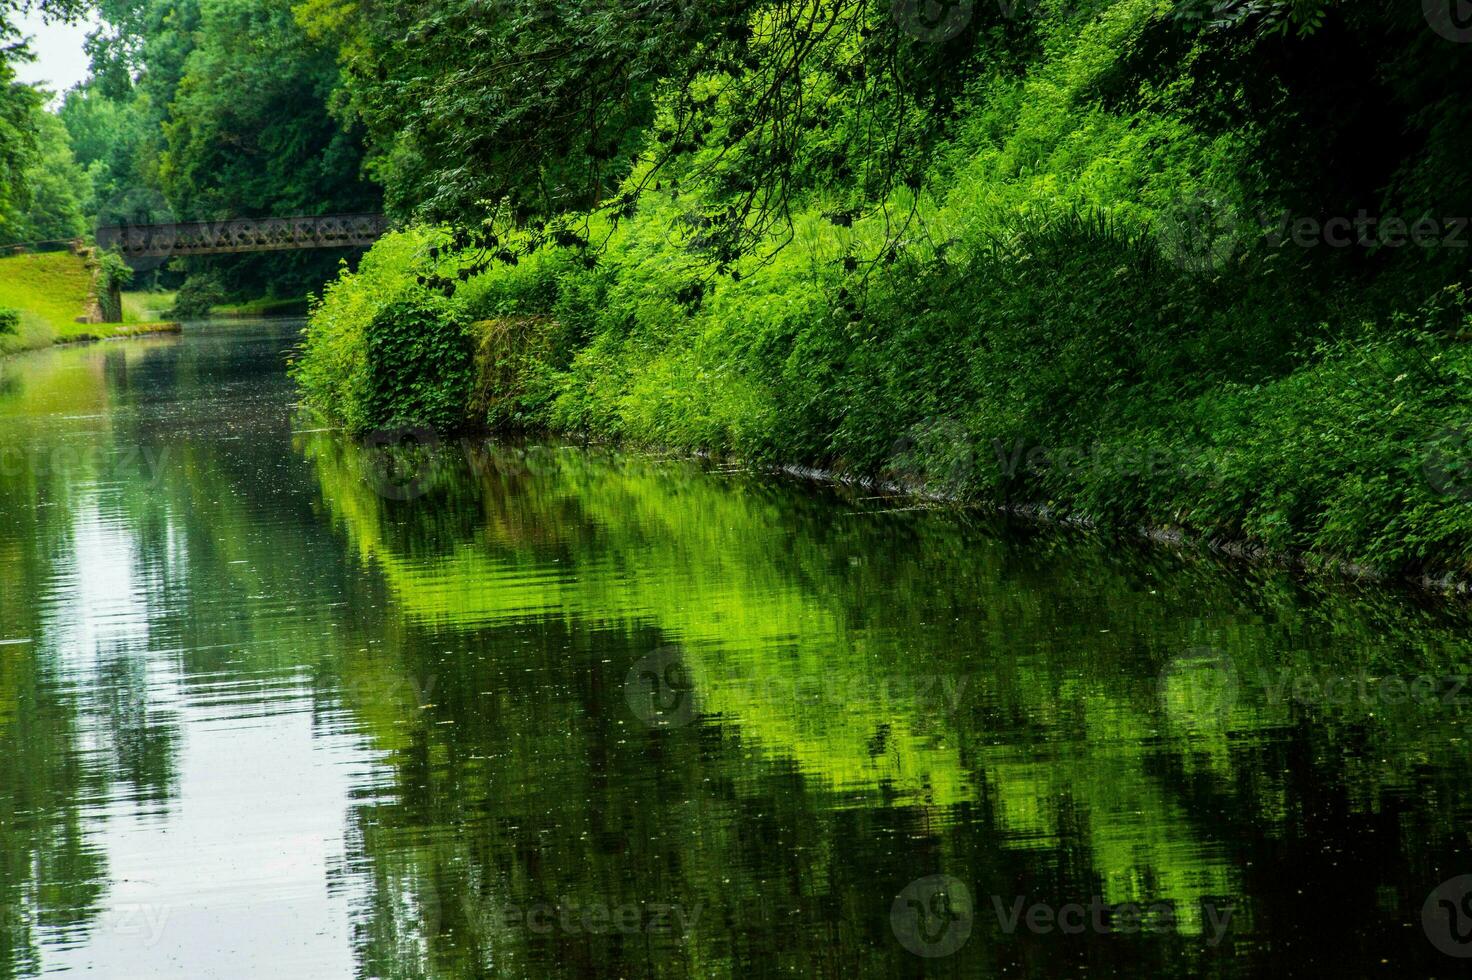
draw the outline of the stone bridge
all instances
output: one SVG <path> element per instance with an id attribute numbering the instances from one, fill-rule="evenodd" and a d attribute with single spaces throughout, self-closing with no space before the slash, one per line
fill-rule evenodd
<path id="1" fill-rule="evenodd" d="M 148 224 L 128 224 L 97 227 L 95 236 L 98 248 L 118 250 L 124 258 L 205 255 L 322 248 L 352 248 L 369 246 L 387 230 L 386 218 L 380 214 L 331 215 Z"/>

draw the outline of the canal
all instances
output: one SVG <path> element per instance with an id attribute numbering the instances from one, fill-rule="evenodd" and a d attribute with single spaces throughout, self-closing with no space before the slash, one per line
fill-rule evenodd
<path id="1" fill-rule="evenodd" d="M 1455 975 L 1472 952 L 1471 650 L 1466 612 L 1413 597 L 1115 543 L 1081 533 L 998 526 L 981 517 L 720 465 L 543 441 L 450 440 L 409 432 L 410 450 L 358 444 L 297 418 L 285 364 L 297 324 L 190 326 L 182 336 L 52 350 L 0 361 L 0 978 L 80 970 L 106 977 L 1068 976 Z"/>

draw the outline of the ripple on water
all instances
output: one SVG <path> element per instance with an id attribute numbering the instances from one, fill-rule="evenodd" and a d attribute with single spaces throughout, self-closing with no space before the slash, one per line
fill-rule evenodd
<path id="1" fill-rule="evenodd" d="M 1315 973 L 1331 954 L 1346 972 L 1447 972 L 1417 923 L 1429 891 L 1467 867 L 1466 705 L 1286 699 L 1262 678 L 1467 674 L 1466 617 L 1360 596 L 1313 592 L 1282 576 L 1251 583 L 1206 563 L 1130 555 L 1073 537 L 1000 535 L 947 512 L 861 514 L 826 492 L 614 453 L 541 445 L 446 446 L 411 502 L 379 495 L 365 451 L 331 431 L 293 431 L 281 360 L 289 330 L 235 330 L 56 353 L 0 368 L 0 631 L 0 901 L 0 973 L 89 970 L 101 976 L 896 975 L 930 967 L 962 976 Z M 1168 902 L 1179 914 L 1165 933 L 1103 937 L 1005 926 L 995 909 Z M 942 957 L 913 917 L 943 886 L 970 937 Z M 1238 912 L 1216 944 L 1208 912 L 1225 902 Z"/>

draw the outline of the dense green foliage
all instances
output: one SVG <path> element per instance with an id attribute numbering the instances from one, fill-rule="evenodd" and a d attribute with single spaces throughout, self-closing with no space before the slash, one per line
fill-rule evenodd
<path id="1" fill-rule="evenodd" d="M 170 310 L 170 315 L 182 319 L 192 319 L 206 317 L 215 305 L 221 303 L 227 296 L 225 286 L 217 274 L 209 271 L 189 277 L 176 292 L 174 302 Z"/>
<path id="2" fill-rule="evenodd" d="M 63 19 L 75 16 L 83 6 L 80 0 L 0 0 L 0 244 L 80 237 L 85 227 L 82 208 L 88 185 L 73 160 L 64 129 L 43 109 L 48 93 L 16 81 L 13 64 L 33 57 L 11 20 L 16 11 L 35 8 L 50 18 Z"/>
<path id="3" fill-rule="evenodd" d="M 444 432 L 464 427 L 472 383 L 473 346 L 464 321 L 448 300 L 392 273 L 412 254 L 396 252 L 397 238 L 392 238 L 365 259 L 362 276 L 330 285 L 310 331 L 312 356 L 296 367 L 297 374 L 331 410 L 358 432 L 401 424 L 434 426 Z M 388 275 L 379 280 L 379 271 L 388 265 Z"/>
<path id="4" fill-rule="evenodd" d="M 121 255 L 113 251 L 101 251 L 95 255 L 94 291 L 102 316 L 102 321 L 106 323 L 120 323 L 124 317 L 122 290 L 133 282 L 134 272 Z"/>
<path id="5" fill-rule="evenodd" d="M 165 144 L 159 163 L 159 184 L 175 215 L 194 217 L 245 217 L 375 211 L 379 207 L 377 191 L 360 177 L 362 151 L 358 134 L 335 123 L 326 109 L 338 73 L 331 53 L 310 44 L 295 23 L 287 0 L 199 0 L 195 46 L 188 56 L 163 125 Z M 320 286 L 335 268 L 341 255 L 327 252 L 293 252 L 191 260 L 191 269 L 214 268 L 230 294 L 248 298 L 263 293 L 286 298 Z"/>
<path id="6" fill-rule="evenodd" d="M 20 324 L 20 315 L 19 311 L 7 308 L 0 308 L 0 335 L 7 335 L 16 333 Z"/>
<path id="7" fill-rule="evenodd" d="M 848 219 L 900 186 L 919 188 L 969 81 L 980 75 L 1021 75 L 1041 50 L 1043 10 L 1061 9 L 1066 19 L 1109 11 L 1105 0 L 1066 4 L 1004 3 L 920 4 L 904 0 L 587 0 L 548 5 L 534 0 L 447 0 L 404 6 L 336 0 L 304 0 L 296 10 L 311 35 L 340 44 L 347 107 L 372 133 L 375 171 L 397 213 L 458 224 L 464 241 L 505 260 L 542 244 L 584 242 L 588 229 L 567 212 L 587 209 L 629 218 L 641 191 L 669 182 L 686 193 L 682 228 L 722 270 L 742 253 L 781 242 L 792 229 L 792 209 L 812 190 L 831 194 L 836 214 Z M 1160 1 L 1149 5 L 1172 30 L 1181 23 L 1270 37 L 1320 26 L 1328 0 L 1242 2 Z M 500 222 L 568 218 L 528 240 L 505 243 Z"/>
<path id="8" fill-rule="evenodd" d="M 16 175 L 17 193 L 0 207 L 0 243 L 67 240 L 81 238 L 89 230 L 83 209 L 88 187 L 86 175 L 73 159 L 64 127 L 55 116 L 41 109 L 38 98 L 28 119 L 33 141 Z"/>
<path id="9" fill-rule="evenodd" d="M 1061 517 L 1132 527 L 1141 523 L 1394 568 L 1466 568 L 1472 559 L 1472 514 L 1461 491 L 1457 428 L 1472 412 L 1465 303 L 1468 252 L 1453 241 L 1456 219 L 1472 210 L 1464 180 L 1469 52 L 1431 29 L 1419 12 L 1334 4 L 1238 5 L 1225 16 L 1189 17 L 1200 7 L 1148 0 L 1018 8 L 1013 17 L 977 8 L 973 19 L 943 43 L 928 43 L 897 27 L 887 7 L 814 9 L 813 16 L 855 18 L 800 63 L 807 96 L 780 175 L 720 134 L 787 125 L 791 97 L 761 122 L 751 116 L 745 87 L 770 66 L 757 55 L 735 80 L 720 55 L 726 41 L 688 51 L 695 79 L 660 75 L 644 129 L 631 118 L 620 139 L 644 138 L 625 158 L 627 177 L 598 206 L 542 225 L 508 218 L 546 213 L 576 195 L 540 200 L 509 184 L 479 185 L 507 197 L 509 212 L 448 200 L 458 177 L 437 170 L 432 156 L 402 164 L 406 196 L 416 181 L 432 185 L 419 196 L 424 214 L 453 220 L 450 231 L 412 231 L 383 242 L 317 308 L 297 372 L 311 400 L 359 429 L 373 425 L 346 378 L 363 369 L 363 330 L 401 292 L 424 280 L 452 295 L 450 310 L 478 325 L 482 392 L 464 407 L 476 420 L 551 428 L 773 461 L 799 461 Z M 413 85 L 464 92 L 527 81 L 496 47 L 466 88 L 454 88 L 479 52 L 446 62 L 437 73 L 416 61 Z M 448 112 L 436 133 L 476 157 L 467 136 L 483 116 Z M 1333 219 L 1363 211 L 1381 221 L 1334 248 Z M 771 201 L 746 209 L 739 177 L 760 175 Z M 395 88 L 397 75 L 355 80 L 355 98 Z M 670 135 L 695 117 L 701 137 L 669 153 Z M 473 173 L 511 181 L 490 156 Z M 867 97 L 843 98 L 858 68 Z M 1405 234 L 1423 217 L 1436 222 L 1435 234 Z M 751 24 L 770 24 L 771 8 L 748 10 Z M 546 155 L 546 175 L 577 156 Z M 694 109 L 684 102 L 691 90 L 715 96 Z M 441 7 L 415 8 L 427 30 Z"/>
<path id="10" fill-rule="evenodd" d="M 112 210 L 191 218 L 375 209 L 381 192 L 404 227 L 323 294 L 295 370 L 311 402 L 359 431 L 397 424 L 549 426 L 639 442 L 806 463 L 1057 516 L 1120 525 L 1149 524 L 1396 567 L 1467 567 L 1470 539 L 1457 447 L 1468 408 L 1465 298 L 1472 191 L 1458 172 L 1472 148 L 1472 44 L 1424 8 L 1317 0 L 1101 0 L 931 7 L 886 0 L 575 0 L 563 4 L 437 0 L 407 6 L 341 0 L 99 0 L 91 81 L 66 96 L 56 124 L 34 91 L 8 85 L 0 119 L 16 136 L 0 154 L 0 225 L 13 237 L 69 237 Z M 337 255 L 297 253 L 171 262 L 179 315 L 197 315 L 230 298 L 301 295 L 329 275 Z"/>
<path id="11" fill-rule="evenodd" d="M 122 256 L 112 251 L 102 251 L 96 255 L 95 262 L 97 269 L 97 284 L 99 289 L 111 289 L 120 290 L 133 283 L 134 271 L 126 263 Z"/>
<path id="12" fill-rule="evenodd" d="M 408 294 L 377 310 L 366 330 L 366 378 L 368 385 L 364 398 L 368 424 L 380 427 L 408 421 L 448 430 L 464 419 L 464 409 L 470 392 L 472 353 L 469 335 L 445 299 L 432 293 Z"/>
<path id="13" fill-rule="evenodd" d="M 379 192 L 361 176 L 362 146 L 357 132 L 332 120 L 327 107 L 338 74 L 330 52 L 309 42 L 295 23 L 286 0 L 201 0 L 193 13 L 198 26 L 182 37 L 194 45 L 180 65 L 162 129 L 158 182 L 175 214 L 187 217 L 241 217 L 371 211 L 379 208 Z M 341 255 L 327 252 L 290 252 L 193 260 L 190 270 L 215 269 L 229 294 L 247 299 L 262 294 L 289 298 L 319 287 L 335 268 Z M 173 79 L 172 50 L 160 54 L 165 75 Z M 145 33 L 146 45 L 157 44 L 160 32 Z"/>
<path id="14" fill-rule="evenodd" d="M 335 120 L 328 111 L 339 76 L 333 50 L 309 41 L 285 0 L 99 0 L 92 4 L 103 24 L 89 39 L 94 77 L 66 94 L 57 113 L 43 110 L 46 94 L 12 83 L 6 56 L 28 57 L 23 48 L 0 52 L 0 242 L 81 237 L 98 224 L 371 211 L 379 208 L 379 192 L 361 173 L 363 147 L 360 128 Z M 311 251 L 180 259 L 149 275 L 150 284 L 177 284 L 186 276 L 207 278 L 194 292 L 222 289 L 227 297 L 300 296 L 332 275 L 342 254 Z M 51 0 L 42 7 L 57 16 L 74 17 L 84 4 Z M 0 45 L 8 29 L 0 16 Z"/>
<path id="15" fill-rule="evenodd" d="M 77 174 L 64 136 L 43 108 L 48 93 L 16 81 L 14 64 L 34 58 L 13 20 L 15 14 L 32 9 L 51 19 L 64 20 L 76 17 L 85 6 L 85 0 L 0 0 L 0 244 L 47 237 L 71 238 L 81 220 L 79 200 L 86 196 L 85 185 Z"/>

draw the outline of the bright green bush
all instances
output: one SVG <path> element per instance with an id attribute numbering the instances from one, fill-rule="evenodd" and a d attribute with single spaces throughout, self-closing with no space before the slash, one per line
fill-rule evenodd
<path id="1" fill-rule="evenodd" d="M 171 317 L 182 319 L 198 319 L 208 317 L 215 306 L 226 299 L 226 291 L 223 281 L 219 275 L 213 272 L 205 272 L 192 275 L 185 281 L 177 292 L 174 303 L 169 313 Z"/>
<path id="2" fill-rule="evenodd" d="M 428 253 L 444 237 L 418 230 L 387 237 L 315 307 L 296 374 L 311 401 L 357 430 L 414 415 L 451 419 L 468 406 L 487 425 L 540 427 L 656 445 L 829 467 L 970 500 L 1119 528 L 1151 526 L 1394 568 L 1472 569 L 1472 471 L 1462 494 L 1461 424 L 1472 421 L 1470 332 L 1460 288 L 1427 305 L 1415 299 L 1444 286 L 1447 265 L 1405 262 L 1374 279 L 1265 239 L 1245 214 L 1273 188 L 1242 183 L 1260 136 L 1249 127 L 1202 126 L 1198 104 L 1208 100 L 1187 78 L 1147 77 L 1129 63 L 1131 45 L 1159 25 L 1160 3 L 1118 0 L 1097 18 L 1045 20 L 1038 54 L 1025 73 L 980 74 L 968 85 L 926 182 L 936 193 L 903 189 L 837 222 L 849 191 L 815 190 L 798 203 L 786 247 L 746 256 L 725 275 L 679 225 L 691 207 L 673 179 L 615 226 L 590 216 L 589 239 L 604 243 L 595 263 L 573 249 L 547 249 L 469 277 L 444 304 L 422 295 L 420 275 L 454 273 L 455 258 Z M 473 381 L 424 389 L 424 370 L 439 357 L 462 365 L 458 324 L 475 322 Z M 450 345 L 434 355 L 372 339 L 393 324 Z M 1206 241 L 1188 234 L 1205 222 L 1214 230 Z"/>
<path id="3" fill-rule="evenodd" d="M 442 433 L 465 427 L 472 388 L 473 343 L 466 326 L 447 299 L 422 289 L 410 289 L 377 309 L 364 330 L 366 380 L 363 405 L 364 421 L 372 428 L 406 425 L 427 425 Z"/>
<path id="4" fill-rule="evenodd" d="M 379 311 L 417 287 L 415 269 L 432 237 L 421 231 L 391 233 L 383 238 L 362 258 L 356 273 L 345 273 L 325 287 L 322 297 L 313 304 L 301 347 L 293 361 L 291 371 L 311 407 L 354 432 L 362 433 L 374 427 L 366 404 L 373 386 L 368 358 L 368 326 Z"/>
<path id="5" fill-rule="evenodd" d="M 20 315 L 19 311 L 7 308 L 0 308 L 0 335 L 13 334 L 17 332 L 20 324 Z"/>

